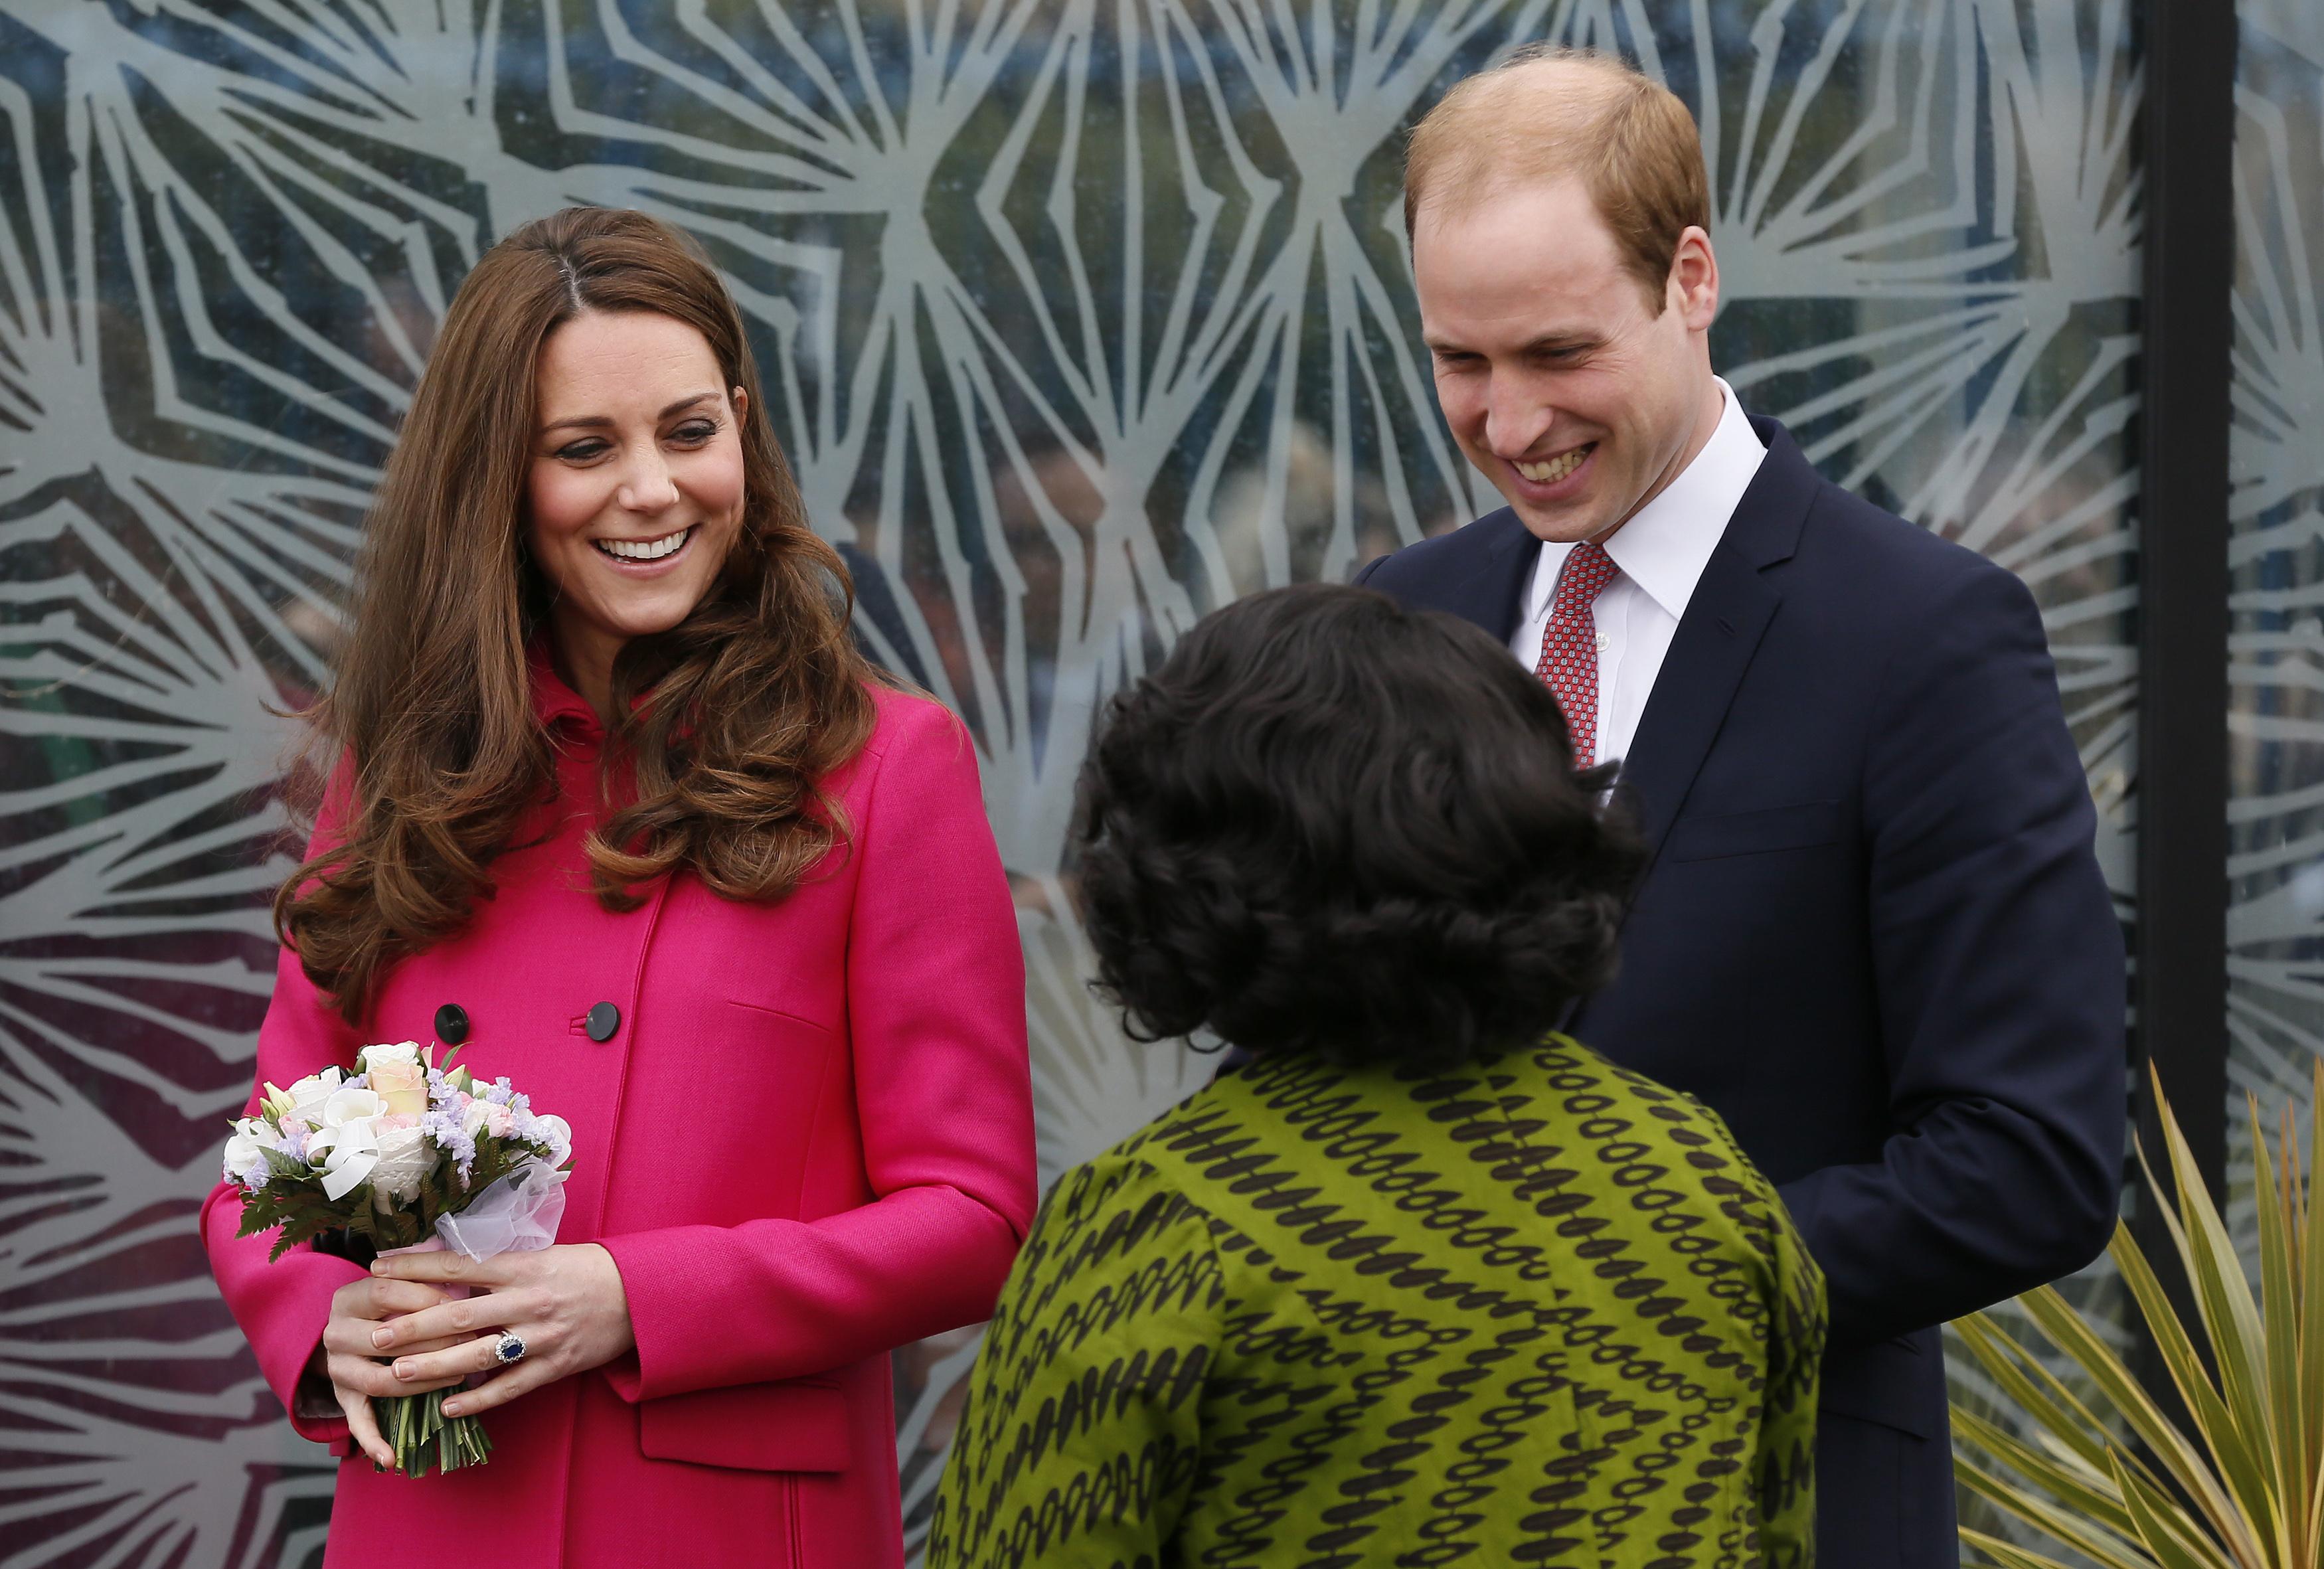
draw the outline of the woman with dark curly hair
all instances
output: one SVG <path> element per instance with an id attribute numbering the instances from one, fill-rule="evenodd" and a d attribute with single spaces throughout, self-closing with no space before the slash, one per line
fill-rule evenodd
<path id="1" fill-rule="evenodd" d="M 361 1044 L 437 1041 L 487 1083 L 505 1075 L 571 1123 L 573 1160 L 558 1245 L 473 1262 L 443 1251 L 364 1261 L 237 1233 L 234 1186 L 214 1190 L 202 1225 L 221 1290 L 300 1433 L 341 1450 L 326 1562 L 361 1564 L 470 1556 L 514 1566 L 902 1566 L 890 1350 L 986 1315 L 1036 1195 L 1020 949 L 970 742 L 952 715 L 879 680 L 851 641 L 844 566 L 813 531 L 769 423 L 741 316 L 714 267 L 685 236 L 641 214 L 575 208 L 517 229 L 478 261 L 447 314 L 370 517 L 351 632 L 310 736 L 335 765 L 309 854 L 275 904 L 283 952 L 257 1052 L 262 1084 L 349 1066 Z M 483 1414 L 490 1463 L 417 1479 L 394 1472 L 371 1401 L 438 1389 L 450 1415 Z"/>
<path id="2" fill-rule="evenodd" d="M 1146 1039 L 1210 1032 L 1239 1048 L 1240 1065 L 1122 1145 L 1063 1177 L 1034 1225 L 988 1334 L 931 1529 L 931 1569 L 1030 1565 L 1808 1564 L 1812 1560 L 1812 1455 L 1822 1285 L 1776 1196 L 1711 1112 L 1551 1032 L 1571 1002 L 1607 979 L 1639 849 L 1597 806 L 1607 780 L 1573 772 L 1563 722 L 1548 690 L 1476 627 L 1360 589 L 1311 586 L 1253 596 L 1197 625 L 1157 672 L 1115 699 L 1084 772 L 1077 830 L 1082 894 L 1102 983 Z"/>

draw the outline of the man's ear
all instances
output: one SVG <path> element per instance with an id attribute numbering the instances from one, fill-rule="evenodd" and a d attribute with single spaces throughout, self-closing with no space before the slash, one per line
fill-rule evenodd
<path id="1" fill-rule="evenodd" d="M 1708 331 L 1717 313 L 1720 284 L 1718 266 L 1708 232 L 1699 226 L 1689 226 L 1682 234 L 1674 248 L 1666 292 L 1667 308 L 1675 308 L 1690 331 Z"/>

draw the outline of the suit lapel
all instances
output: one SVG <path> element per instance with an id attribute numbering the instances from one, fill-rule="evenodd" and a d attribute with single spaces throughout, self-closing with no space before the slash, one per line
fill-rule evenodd
<path id="1" fill-rule="evenodd" d="M 1436 606 L 1476 623 L 1506 643 L 1514 636 L 1521 615 L 1523 589 L 1538 558 L 1538 541 L 1525 528 L 1513 511 L 1506 507 L 1470 523 L 1462 531 L 1475 539 L 1479 548 L 1472 568 L 1447 585 Z"/>
<path id="2" fill-rule="evenodd" d="M 1620 789 L 1631 802 L 1652 857 L 1660 848 L 1717 734 L 1768 623 L 1781 603 L 1781 595 L 1721 547 L 1708 563 L 1668 651 L 1620 773 Z"/>
<path id="3" fill-rule="evenodd" d="M 1719 732 L 1767 627 L 1783 602 L 1780 576 L 1766 571 L 1792 557 L 1820 479 L 1779 423 L 1754 419 L 1752 422 L 1769 451 L 1707 563 L 1664 660 L 1620 775 L 1620 789 L 1632 802 L 1651 857 L 1658 854 Z"/>

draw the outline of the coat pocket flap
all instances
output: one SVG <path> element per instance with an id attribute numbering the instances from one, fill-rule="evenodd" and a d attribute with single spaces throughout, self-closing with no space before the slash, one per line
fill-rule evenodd
<path id="1" fill-rule="evenodd" d="M 849 1467 L 849 1428 L 845 1398 L 837 1385 L 802 1380 L 715 1389 L 645 1400 L 638 1405 L 641 1451 L 646 1457 L 732 1468 L 779 1472 L 841 1472 Z"/>
<path id="2" fill-rule="evenodd" d="M 1675 861 L 1694 861 L 1809 847 L 1836 843 L 1840 838 L 1840 816 L 1837 801 L 1815 801 L 1763 810 L 1683 818 L 1674 826 L 1667 843 L 1667 858 Z"/>

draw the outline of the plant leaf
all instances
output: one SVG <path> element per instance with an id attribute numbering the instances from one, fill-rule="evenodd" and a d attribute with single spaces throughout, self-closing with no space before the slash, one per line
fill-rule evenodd
<path id="1" fill-rule="evenodd" d="M 2210 1463 L 2166 1417 L 2112 1350 L 2071 1310 L 2053 1288 L 2044 1287 L 2019 1299 L 2046 1335 L 2093 1380 L 2179 1487 L 2196 1500 L 2219 1536 L 2239 1547 L 2249 1544 L 2249 1529 L 2228 1491 L 2223 1487 Z M 2125 1228 L 2118 1228 L 2114 1252 L 2136 1254 Z"/>
<path id="2" fill-rule="evenodd" d="M 2103 1471 L 2107 1467 L 2107 1444 L 2112 1435 L 2102 1423 L 2037 1360 L 2010 1337 L 1987 1312 L 1954 1323 L 1953 1327 L 1980 1364 L 2007 1396 L 2044 1428 L 2093 1468 Z M 2037 1379 L 2046 1389 L 2036 1388 Z"/>
<path id="3" fill-rule="evenodd" d="M 2000 1569 L 2069 1569 L 2068 1565 L 2058 1560 L 2039 1555 L 1969 1527 L 1962 1527 L 1959 1533 L 1962 1544 L 1995 1559 Z"/>
<path id="4" fill-rule="evenodd" d="M 2294 1285 L 2296 1245 L 2285 1193 L 2267 1144 L 2256 1099 L 2246 1095 L 2252 1137 L 2260 1263 L 2260 1304 L 2266 1373 L 2264 1397 L 2268 1402 L 2273 1467 L 2271 1490 L 2276 1507 L 2272 1527 L 2278 1562 L 2295 1562 L 2294 1537 L 2302 1530 L 2310 1468 L 2308 1454 L 2309 1435 L 2301 1412 L 2297 1336 L 2299 1316 Z"/>
<path id="5" fill-rule="evenodd" d="M 2045 1491 L 2062 1506 L 2092 1519 L 2121 1537 L 2135 1537 L 2135 1526 L 2113 1483 L 2110 1472 L 2086 1472 L 2063 1465 L 1992 1423 L 1969 1411 L 1956 1409 L 1951 1416 L 1956 1439 L 1968 1442 Z"/>
<path id="6" fill-rule="evenodd" d="M 2137 1305 L 2178 1390 L 2196 1425 L 2199 1435 L 2217 1457 L 2223 1436 L 2232 1444 L 2234 1422 L 2197 1350 L 2193 1341 L 2170 1301 L 2160 1280 L 2125 1229 L 2109 1251 L 2120 1275 Z"/>
<path id="7" fill-rule="evenodd" d="M 2027 1523 L 2092 1561 L 2102 1569 L 2157 1569 L 2155 1563 L 2133 1542 L 2121 1539 L 2033 1491 L 1986 1472 L 1958 1454 L 1955 1458 L 1955 1475 L 1961 1484 L 1998 1509 Z"/>
<path id="8" fill-rule="evenodd" d="M 2227 1429 L 2208 1434 L 2221 1477 L 2236 1499 L 2250 1527 L 2262 1537 L 2281 1537 L 2281 1504 L 2266 1457 L 2277 1447 L 2266 1391 L 2265 1336 L 2258 1308 L 2239 1258 L 2170 1106 L 2161 1101 L 2160 1076 L 2149 1066 L 2172 1174 L 2181 1227 L 2175 1232 L 2232 1423 Z"/>
<path id="9" fill-rule="evenodd" d="M 2267 1569 L 2263 1560 L 2233 1555 L 2204 1537 L 2196 1525 L 2176 1501 L 2132 1475 L 2117 1463 L 2116 1478 L 2127 1505 L 2139 1527 L 2141 1539 L 2162 1569 Z"/>
<path id="10" fill-rule="evenodd" d="M 2308 1462 L 2302 1550 L 2312 1563 L 2324 1556 L 2324 1238 L 2315 1234 L 2319 1213 L 2311 1186 L 2295 1180 L 2295 1198 L 2300 1202 L 2293 1238 L 2299 1252 L 2299 1330 L 2294 1359 L 2298 1366 L 2302 1432 L 2307 1435 Z M 2310 1146 L 2306 1177 L 2311 1184 L 2317 1161 L 2324 1158 L 2324 1058 L 2311 1067 Z M 2296 1166 L 2300 1157 L 2296 1137 L 2288 1140 L 2287 1160 Z"/>

